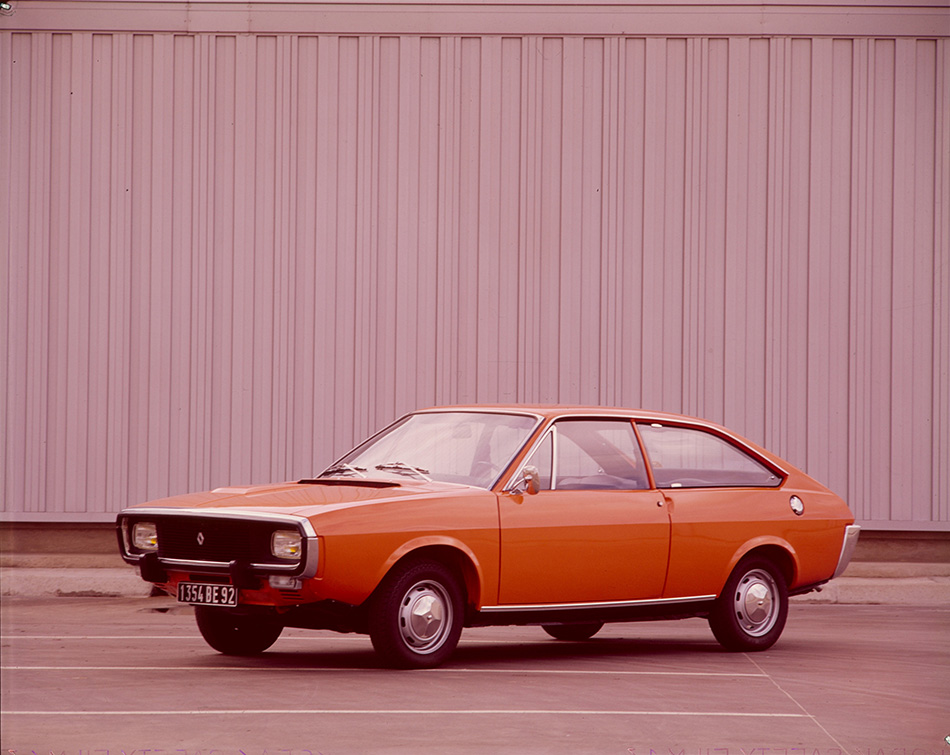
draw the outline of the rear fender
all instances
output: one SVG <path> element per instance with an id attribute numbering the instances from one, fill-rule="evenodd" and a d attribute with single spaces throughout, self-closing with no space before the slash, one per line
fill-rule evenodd
<path id="1" fill-rule="evenodd" d="M 799 572 L 799 557 L 793 546 L 786 540 L 772 536 L 761 536 L 746 542 L 733 554 L 724 573 L 720 575 L 720 591 L 739 563 L 752 554 L 765 556 L 778 566 L 785 578 L 787 587 L 791 589 L 796 583 Z"/>

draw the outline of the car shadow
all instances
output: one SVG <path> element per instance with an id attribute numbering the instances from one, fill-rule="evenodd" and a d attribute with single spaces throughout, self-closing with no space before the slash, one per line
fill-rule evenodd
<path id="1" fill-rule="evenodd" d="M 540 639 L 536 641 L 512 642 L 499 644 L 488 641 L 481 645 L 478 641 L 461 644 L 449 661 L 454 664 L 467 663 L 499 662 L 504 663 L 532 661 L 609 659 L 628 659 L 639 656 L 645 657 L 694 656 L 700 653 L 720 653 L 724 651 L 712 637 L 708 640 L 698 639 L 622 638 L 595 638 L 586 641 L 574 642 Z"/>
<path id="2" fill-rule="evenodd" d="M 712 638 L 669 639 L 651 638 L 595 638 L 579 642 L 567 642 L 550 639 L 493 641 L 475 639 L 467 641 L 463 640 L 448 661 L 438 668 L 445 670 L 479 667 L 492 668 L 518 667 L 524 669 L 525 664 L 538 664 L 539 669 L 552 662 L 629 661 L 637 658 L 645 660 L 661 659 L 665 662 L 676 657 L 695 660 L 704 656 L 734 655 L 726 651 Z M 383 668 L 368 637 L 350 635 L 344 645 L 334 638 L 328 638 L 323 648 L 319 637 L 307 641 L 307 647 L 296 649 L 289 643 L 280 644 L 258 656 L 238 657 L 224 656 L 211 652 L 195 665 L 215 667 L 250 667 L 263 669 L 376 670 Z"/>

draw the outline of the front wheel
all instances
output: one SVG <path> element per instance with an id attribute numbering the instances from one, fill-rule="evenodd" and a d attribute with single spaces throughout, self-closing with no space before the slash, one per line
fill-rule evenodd
<path id="1" fill-rule="evenodd" d="M 440 562 L 420 561 L 395 568 L 382 582 L 370 600 L 369 609 L 369 632 L 375 650 L 388 665 L 400 668 L 433 668 L 444 662 L 456 648 L 462 630 L 463 612 L 462 590 L 454 573 Z"/>
<path id="2" fill-rule="evenodd" d="M 768 649 L 777 641 L 784 628 L 788 611 L 788 595 L 784 576 L 771 560 L 754 556 L 741 562 L 733 572 L 716 602 L 708 620 L 715 637 L 724 648 L 734 651 L 756 651 Z"/>
<path id="3" fill-rule="evenodd" d="M 591 622 L 593 623 L 573 624 L 548 624 L 542 625 L 542 629 L 553 638 L 564 641 L 584 641 L 593 637 L 603 626 L 603 622 Z"/>
<path id="4" fill-rule="evenodd" d="M 266 650 L 277 640 L 283 629 L 282 625 L 275 620 L 264 616 L 234 614 L 224 609 L 205 606 L 195 606 L 195 616 L 199 630 L 206 642 L 214 649 L 226 655 L 244 656 L 260 654 Z"/>

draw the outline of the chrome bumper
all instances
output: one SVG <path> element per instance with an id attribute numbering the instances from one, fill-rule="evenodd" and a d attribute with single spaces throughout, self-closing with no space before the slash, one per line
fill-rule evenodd
<path id="1" fill-rule="evenodd" d="M 838 563 L 832 579 L 839 577 L 845 570 L 850 562 L 857 544 L 861 528 L 857 525 L 851 525 L 846 527 Z"/>

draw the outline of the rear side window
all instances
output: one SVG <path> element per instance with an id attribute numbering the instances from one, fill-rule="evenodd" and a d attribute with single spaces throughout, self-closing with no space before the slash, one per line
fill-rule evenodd
<path id="1" fill-rule="evenodd" d="M 658 488 L 733 487 L 778 487 L 783 479 L 774 471 L 736 446 L 712 433 L 693 428 L 641 423 L 638 427 Z"/>

